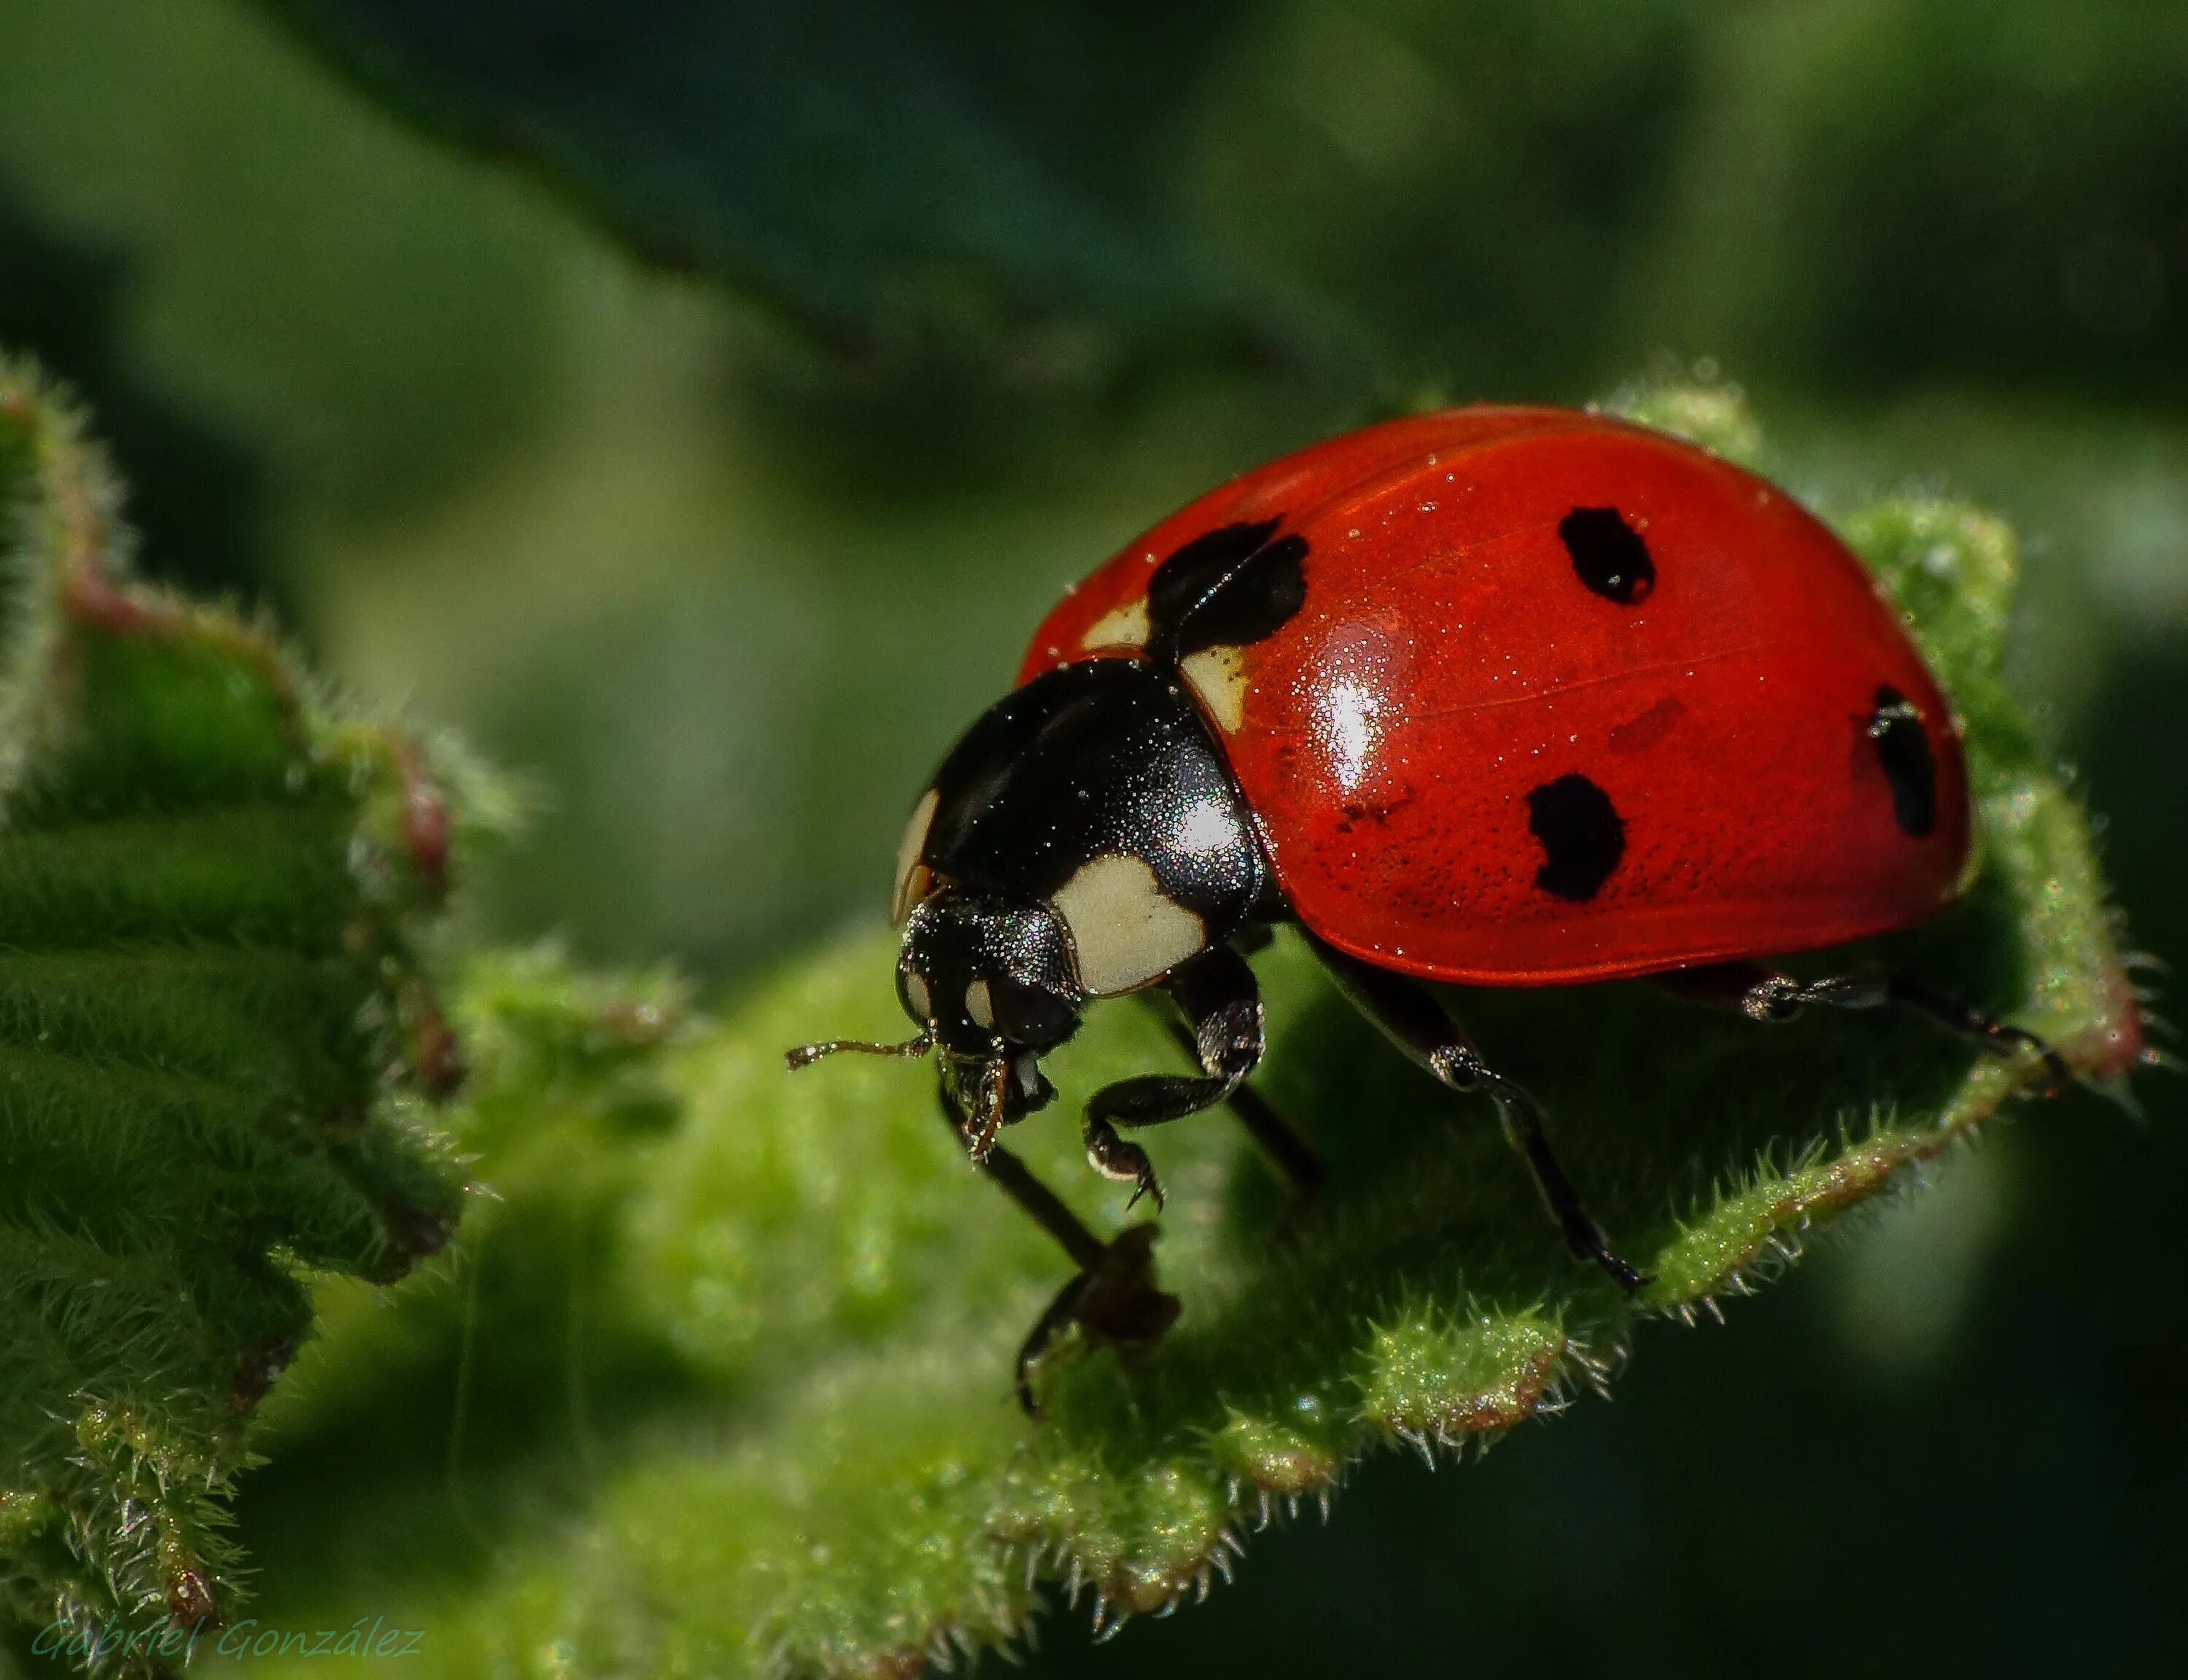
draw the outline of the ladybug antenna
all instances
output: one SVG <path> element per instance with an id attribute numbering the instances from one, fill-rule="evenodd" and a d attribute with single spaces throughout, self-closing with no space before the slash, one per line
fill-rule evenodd
<path id="1" fill-rule="evenodd" d="M 911 1058 L 925 1055 L 933 1046 L 931 1030 L 923 1030 L 899 1044 L 855 1040 L 826 1040 L 794 1046 L 785 1052 L 786 1065 L 792 1071 L 802 1069 L 828 1056 L 842 1052 L 856 1052 L 872 1055 Z"/>

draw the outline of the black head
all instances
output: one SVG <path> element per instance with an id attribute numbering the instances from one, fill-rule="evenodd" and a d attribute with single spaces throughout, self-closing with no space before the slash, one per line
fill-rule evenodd
<path id="1" fill-rule="evenodd" d="M 1044 904 L 1009 904 L 945 887 L 916 907 L 905 923 L 897 970 L 898 995 L 907 1012 L 947 1054 L 988 1059 L 1021 1050 L 1043 1053 L 1072 1036 L 1086 1000 L 1078 983 L 1068 940 L 1056 913 Z"/>
<path id="2" fill-rule="evenodd" d="M 981 1155 L 998 1126 L 1042 1108 L 1055 1093 L 1039 1069 L 1039 1059 L 1075 1033 L 1086 999 L 1079 984 L 1069 941 L 1056 912 L 1041 903 L 1011 903 L 944 885 L 919 903 L 905 922 L 896 972 L 899 1000 L 920 1031 L 900 1046 L 840 1040 L 802 1046 L 788 1055 L 794 1068 L 841 1050 L 910 1055 L 936 1050 L 945 1089 Z"/>
<path id="3" fill-rule="evenodd" d="M 984 1154 L 997 1128 L 1043 1107 L 1055 1093 L 1039 1069 L 1039 1058 L 1075 1032 L 1084 1003 L 1067 939 L 1055 913 L 1043 904 L 1007 902 L 944 887 L 916 906 L 905 923 L 897 969 L 898 995 L 908 1015 L 936 1045 L 945 1094 L 962 1119 L 976 1156 Z"/>
<path id="4" fill-rule="evenodd" d="M 788 1054 L 795 1068 L 843 1049 L 911 1056 L 937 1051 L 945 1097 L 962 1119 L 975 1156 L 984 1154 L 997 1127 L 1042 1107 L 1054 1094 L 1039 1071 L 1040 1058 L 1072 1035 L 1089 999 L 1141 989 L 1237 928 L 1260 901 L 1266 878 L 1244 803 L 1184 680 L 1174 669 L 1136 659 L 1102 658 L 1057 668 L 1012 691 L 984 714 L 946 758 L 915 810 L 899 851 L 895 902 L 905 922 L 896 973 L 899 999 L 918 1030 L 901 1045 L 843 1040 L 800 1046 Z"/>

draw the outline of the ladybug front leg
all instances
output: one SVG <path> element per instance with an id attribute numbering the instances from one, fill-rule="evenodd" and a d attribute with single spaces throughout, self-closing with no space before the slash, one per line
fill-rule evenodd
<path id="1" fill-rule="evenodd" d="M 1344 993 L 1409 1057 L 1454 1091 L 1486 1093 L 1496 1103 L 1507 1141 L 1521 1154 L 1573 1254 L 1597 1265 L 1629 1294 L 1644 1286 L 1650 1278 L 1616 1253 L 1552 1148 L 1539 1108 L 1525 1089 L 1488 1068 L 1437 998 L 1418 981 L 1353 958 L 1309 934 L 1309 941 Z"/>
<path id="2" fill-rule="evenodd" d="M 1079 1217 L 1010 1150 L 997 1144 L 977 1164 L 982 1173 L 1057 1243 L 1084 1273 L 1101 1266 L 1108 1247 Z M 956 1134 L 961 1134 L 964 1121 L 945 1088 L 939 1093 L 944 1119 Z"/>
<path id="3" fill-rule="evenodd" d="M 1022 1345 L 1016 1361 L 1013 1390 L 1022 1408 L 1030 1418 L 1041 1416 L 1031 1384 L 1035 1366 L 1067 1330 L 1076 1325 L 1089 1345 L 1116 1345 L 1129 1360 L 1155 1345 L 1176 1322 L 1182 1308 L 1178 1298 L 1155 1287 L 1152 1249 L 1160 1232 L 1157 1224 L 1147 1222 L 1127 1227 L 1103 1248 L 1098 1261 L 1071 1279 L 1053 1298 Z"/>
<path id="4" fill-rule="evenodd" d="M 1754 962 L 1729 962 L 1684 970 L 1659 977 L 1661 985 L 1682 996 L 1737 1009 L 1750 1019 L 1764 1023 L 1786 1023 L 1808 1006 L 1856 1009 L 1900 1006 L 1920 1014 L 2000 1058 L 2010 1060 L 2031 1051 L 2040 1057 L 2046 1072 L 2045 1096 L 2055 1096 L 2072 1080 L 2072 1072 L 2060 1051 L 2036 1034 L 2008 1024 L 1960 997 L 1902 975 L 1834 976 L 1805 983 Z"/>
<path id="5" fill-rule="evenodd" d="M 1142 1148 L 1118 1136 L 1115 1128 L 1159 1125 L 1185 1117 L 1232 1098 L 1261 1060 L 1265 1042 L 1262 1009 L 1253 972 L 1243 958 L 1227 946 L 1215 945 L 1181 966 L 1164 983 L 1164 989 L 1184 1012 L 1204 1076 L 1146 1075 L 1116 1082 L 1097 1091 L 1087 1104 L 1084 1132 L 1090 1162 L 1104 1175 L 1136 1185 L 1133 1202 L 1148 1194 L 1161 1207 L 1164 1197 L 1148 1155 Z"/>
<path id="6" fill-rule="evenodd" d="M 1015 1364 L 1013 1391 L 1028 1416 L 1040 1416 L 1031 1385 L 1032 1368 L 1058 1338 L 1074 1323 L 1091 1339 L 1118 1344 L 1130 1349 L 1150 1346 L 1165 1333 L 1181 1311 L 1178 1299 L 1156 1288 L 1151 1255 L 1157 1227 L 1148 1224 L 1129 1227 L 1110 1243 L 1102 1242 L 1007 1148 L 996 1145 L 978 1163 L 982 1172 L 1061 1245 L 1079 1269 L 1047 1305 L 1022 1345 Z M 944 1119 L 955 1134 L 961 1134 L 964 1120 L 945 1088 L 939 1092 Z"/>

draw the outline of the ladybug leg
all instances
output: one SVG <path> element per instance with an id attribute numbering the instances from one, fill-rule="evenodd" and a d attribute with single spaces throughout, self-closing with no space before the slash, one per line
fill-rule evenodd
<path id="1" fill-rule="evenodd" d="M 1160 1227 L 1147 1221 L 1127 1228 L 1103 1249 L 1100 1262 L 1074 1277 L 1050 1302 L 1022 1345 L 1015 1366 L 1013 1390 L 1021 1407 L 1031 1418 L 1041 1415 L 1030 1382 L 1034 1366 L 1074 1323 L 1089 1344 L 1119 1345 L 1128 1359 L 1155 1345 L 1181 1315 L 1180 1299 L 1154 1287 L 1152 1249 Z"/>
<path id="2" fill-rule="evenodd" d="M 2038 1035 L 2005 1023 L 1956 995 L 1933 989 L 1903 976 L 1894 976 L 1890 982 L 1890 1001 L 1924 1014 L 1954 1032 L 1969 1038 L 1993 1056 L 2010 1060 L 2030 1049 L 2039 1053 L 2044 1069 L 2046 1097 L 2055 1097 L 2072 1082 L 2073 1074 L 2061 1051 Z"/>
<path id="3" fill-rule="evenodd" d="M 1575 1257 L 1594 1263 L 1630 1295 L 1651 1279 L 1615 1252 L 1554 1153 L 1538 1106 L 1523 1087 L 1490 1069 L 1438 1000 L 1416 980 L 1358 961 L 1309 936 L 1313 947 L 1345 994 L 1412 1060 L 1454 1091 L 1486 1093 L 1496 1104 L 1507 1141 L 1525 1159 L 1542 1198 Z"/>
<path id="4" fill-rule="evenodd" d="M 1011 1151 L 1000 1146 L 990 1148 L 979 1169 L 1063 1249 L 1080 1269 L 1050 1302 L 1022 1345 L 1015 1364 L 1013 1392 L 1028 1416 L 1040 1416 L 1031 1386 L 1031 1369 L 1060 1336 L 1076 1322 L 1091 1339 L 1145 1347 L 1158 1340 L 1178 1316 L 1180 1302 L 1154 1286 L 1151 1248 L 1156 1228 L 1150 1224 L 1127 1228 L 1114 1242 L 1104 1243 Z M 945 1090 L 940 1095 L 943 1118 L 956 1136 L 962 1133 L 963 1119 Z"/>
<path id="5" fill-rule="evenodd" d="M 1191 1025 L 1170 1027 L 1176 1041 L 1214 1077 L 1226 1068 L 1225 1046 L 1238 1040 L 1224 1037 L 1224 1011 L 1249 1005 L 1254 1022 L 1259 1023 L 1258 989 L 1239 949 L 1260 950 L 1271 941 L 1266 927 L 1252 923 L 1249 933 L 1232 936 L 1228 952 L 1214 952 L 1175 976 L 1168 989 Z M 1285 1181 L 1292 1194 L 1295 1216 L 1318 1199 L 1325 1181 L 1325 1168 L 1317 1151 L 1243 1076 L 1221 1100 L 1228 1106 Z M 1217 1054 L 1210 1059 L 1210 1040 L 1215 1039 Z"/>
<path id="6" fill-rule="evenodd" d="M 1234 1097 L 1264 1053 L 1264 1029 L 1257 984 L 1245 960 L 1227 946 L 1213 946 L 1174 971 L 1164 987 L 1185 1014 L 1204 1076 L 1148 1075 L 1116 1082 L 1097 1091 L 1087 1104 L 1084 1131 L 1090 1163 L 1107 1177 L 1136 1184 L 1133 1201 L 1150 1194 L 1160 1208 L 1164 1197 L 1145 1150 L 1118 1136 L 1115 1128 L 1159 1125 L 1187 1116 Z"/>
<path id="7" fill-rule="evenodd" d="M 1009 1149 L 999 1145 L 990 1147 L 978 1164 L 980 1171 L 1058 1243 L 1083 1272 L 1100 1266 L 1108 1247 L 1082 1221 Z M 941 1093 L 942 1114 L 954 1134 L 961 1136 L 963 1121 L 946 1091 Z"/>
<path id="8" fill-rule="evenodd" d="M 1858 1009 L 1899 1006 L 1921 1014 L 1999 1058 L 2010 1060 L 2032 1050 L 2040 1055 L 2045 1071 L 2047 1096 L 2055 1096 L 2072 1081 L 2072 1073 L 2058 1051 L 2039 1036 L 2008 1024 L 1959 997 L 1901 975 L 1829 977 L 1806 983 L 1755 963 L 1726 963 L 1680 972 L 1661 978 L 1671 990 L 1700 1001 L 1734 1007 L 1752 1020 L 1770 1024 L 1791 1020 L 1807 1006 Z"/>
<path id="9" fill-rule="evenodd" d="M 1029 1418 L 1038 1418 L 1042 1415 L 1032 1385 L 1033 1371 L 1043 1356 L 1075 1322 L 1080 1305 L 1090 1288 L 1093 1274 L 1085 1270 L 1074 1275 L 1050 1301 L 1022 1343 L 1014 1364 L 1012 1390 L 1022 1411 Z"/>
<path id="10" fill-rule="evenodd" d="M 1119 1137 L 1114 1128 L 1118 1120 L 1127 1125 L 1159 1123 L 1191 1110 L 1179 1109 L 1176 1113 L 1153 1112 L 1153 1102 L 1141 1104 L 1137 1112 L 1108 1114 L 1097 1113 L 1091 1104 L 1083 1125 L 1084 1143 L 1090 1164 L 1104 1177 L 1136 1187 L 1126 1208 L 1135 1207 L 1142 1197 L 1151 1197 L 1159 1212 L 1166 1206 L 1166 1198 L 1148 1154 L 1141 1146 Z M 1125 1091 L 1129 1101 L 1141 1096 L 1136 1088 L 1156 1084 L 1155 1077 L 1125 1081 L 1106 1091 Z"/>
<path id="11" fill-rule="evenodd" d="M 1242 1084 L 1232 1091 L 1225 1102 L 1270 1160 L 1291 1192 L 1295 1217 L 1319 1199 L 1326 1178 L 1326 1169 L 1318 1152 L 1252 1085 Z M 1187 1029 L 1172 1024 L 1173 1037 L 1188 1054 L 1198 1054 L 1197 1039 Z"/>

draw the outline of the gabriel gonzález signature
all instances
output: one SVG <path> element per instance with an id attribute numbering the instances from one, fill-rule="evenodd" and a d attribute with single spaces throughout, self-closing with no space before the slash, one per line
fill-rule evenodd
<path id="1" fill-rule="evenodd" d="M 132 1629 L 114 1618 L 97 1624 L 64 1620 L 47 1624 L 35 1637 L 31 1646 L 34 1655 L 102 1665 L 133 1657 L 180 1658 L 185 1665 L 203 1643 L 226 1656 L 406 1656 L 418 1655 L 422 1630 L 389 1626 L 384 1616 L 360 1617 L 347 1629 L 296 1629 L 265 1625 L 251 1617 L 226 1626 L 204 1622 L 186 1626 L 164 1622 Z"/>

